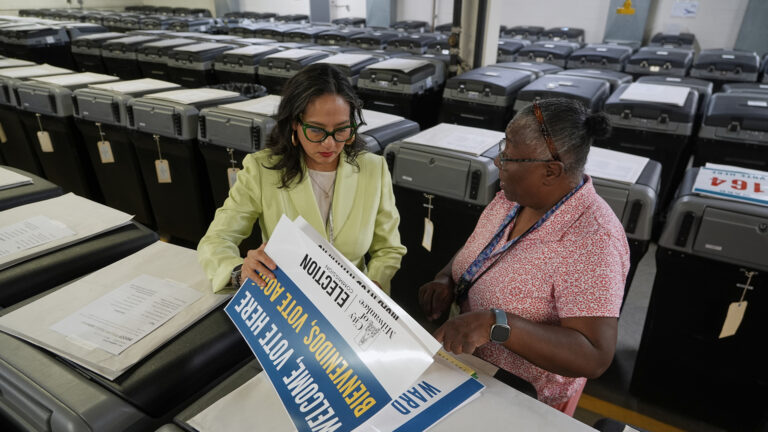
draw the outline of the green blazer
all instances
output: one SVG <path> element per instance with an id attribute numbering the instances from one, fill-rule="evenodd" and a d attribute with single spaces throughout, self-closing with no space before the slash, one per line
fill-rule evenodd
<path id="1" fill-rule="evenodd" d="M 212 282 L 214 293 L 224 289 L 229 283 L 232 269 L 243 262 L 238 249 L 239 243 L 250 235 L 254 223 L 258 219 L 264 242 L 268 241 L 283 213 L 292 220 L 300 215 L 328 240 L 327 233 L 307 174 L 298 185 L 295 179 L 290 188 L 279 188 L 281 171 L 268 169 L 264 165 L 273 166 L 280 156 L 273 156 L 271 150 L 267 149 L 246 156 L 236 181 L 223 205 L 216 211 L 214 219 L 198 246 L 199 260 Z M 342 156 L 338 166 L 331 209 L 334 225 L 334 246 L 370 278 L 378 283 L 389 294 L 391 279 L 399 267 L 406 248 L 401 244 L 398 230 L 399 216 L 395 203 L 389 170 L 383 157 L 363 152 L 356 159 L 359 169 L 346 162 Z M 366 252 L 371 256 L 366 266 L 365 259 Z"/>

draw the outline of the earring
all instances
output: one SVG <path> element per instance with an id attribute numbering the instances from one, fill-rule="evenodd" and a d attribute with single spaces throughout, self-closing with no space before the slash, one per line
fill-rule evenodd
<path id="1" fill-rule="evenodd" d="M 294 147 L 298 146 L 297 145 L 295 141 L 295 130 L 291 135 L 291 142 Z"/>

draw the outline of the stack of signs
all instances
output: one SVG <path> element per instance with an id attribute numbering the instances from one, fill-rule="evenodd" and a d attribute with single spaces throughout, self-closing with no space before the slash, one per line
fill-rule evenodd
<path id="1" fill-rule="evenodd" d="M 464 372 L 459 381 L 438 398 L 428 382 L 434 377 L 427 374 L 441 345 L 361 272 L 329 244 L 301 218 L 293 222 L 283 216 L 270 239 L 266 252 L 278 266 L 274 273 L 276 277 L 261 288 L 248 279 L 226 307 L 226 311 L 255 354 L 298 431 L 323 430 L 376 430 L 365 427 L 379 422 L 379 411 L 387 422 L 393 420 L 386 410 L 411 414 L 402 418 L 401 424 L 434 405 L 429 412 L 432 424 L 477 393 L 483 386 Z M 453 394 L 442 404 L 426 404 L 429 399 L 440 399 L 447 394 Z M 460 396 L 451 391 L 461 387 Z"/>
<path id="2" fill-rule="evenodd" d="M 764 172 L 740 167 L 708 163 L 700 168 L 694 184 L 693 192 L 703 195 L 760 205 L 768 206 L 768 172 Z"/>

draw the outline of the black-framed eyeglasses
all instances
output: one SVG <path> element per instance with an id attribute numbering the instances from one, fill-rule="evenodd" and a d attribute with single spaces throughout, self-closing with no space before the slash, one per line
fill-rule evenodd
<path id="1" fill-rule="evenodd" d="M 496 159 L 499 163 L 508 162 L 520 163 L 541 162 L 552 162 L 557 161 L 554 159 L 546 159 L 524 158 L 506 158 L 502 156 L 504 151 L 506 148 L 507 141 L 506 137 L 498 141 L 498 147 L 499 151 Z"/>
<path id="2" fill-rule="evenodd" d="M 337 142 L 344 142 L 348 141 L 353 137 L 358 126 L 353 124 L 341 127 L 328 131 L 320 127 L 306 123 L 302 121 L 301 125 L 305 138 L 309 141 L 315 143 L 322 143 L 329 135 Z"/>

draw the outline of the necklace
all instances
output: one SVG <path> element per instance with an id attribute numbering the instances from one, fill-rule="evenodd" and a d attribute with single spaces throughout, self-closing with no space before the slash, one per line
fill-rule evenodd
<path id="1" fill-rule="evenodd" d="M 310 179 L 323 193 L 326 199 L 329 199 L 330 197 L 331 192 L 333 188 L 333 182 L 331 182 L 328 188 L 324 188 L 321 183 L 317 180 L 311 171 L 310 170 L 309 175 Z M 335 174 L 334 176 L 334 181 L 335 179 Z"/>

